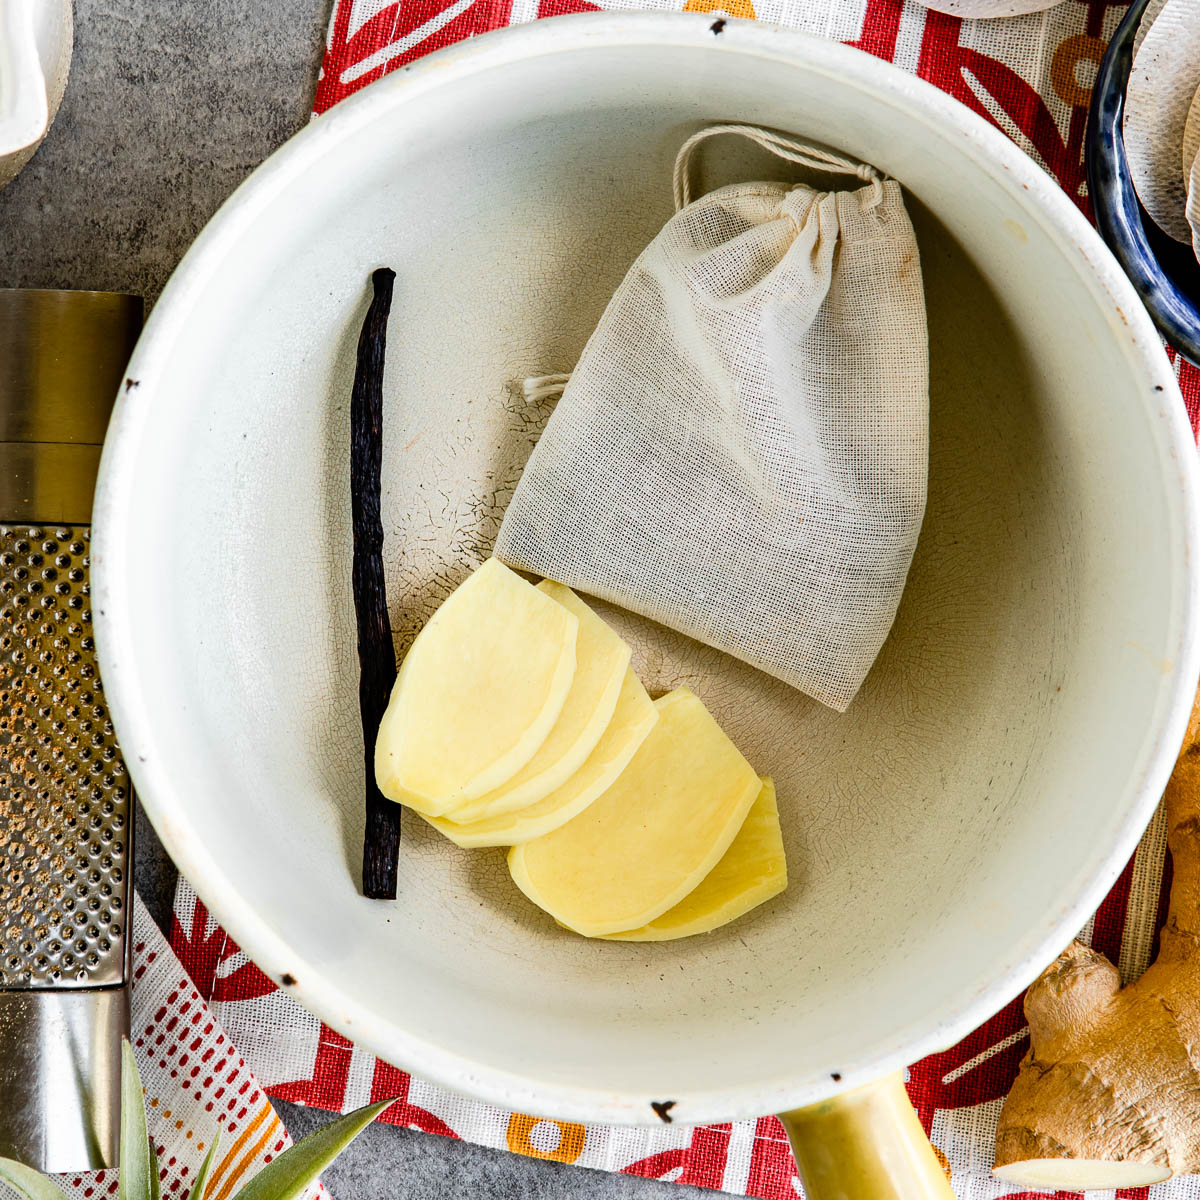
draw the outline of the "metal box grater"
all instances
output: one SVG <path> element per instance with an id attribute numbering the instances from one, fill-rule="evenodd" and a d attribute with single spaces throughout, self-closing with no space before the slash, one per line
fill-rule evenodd
<path id="1" fill-rule="evenodd" d="M 120 1036 L 128 1032 L 133 806 L 130 784 L 107 714 L 94 656 L 88 579 L 91 500 L 107 421 L 143 318 L 140 298 L 105 293 L 0 290 L 0 1153 L 47 1172 L 76 1171 L 118 1164 Z"/>

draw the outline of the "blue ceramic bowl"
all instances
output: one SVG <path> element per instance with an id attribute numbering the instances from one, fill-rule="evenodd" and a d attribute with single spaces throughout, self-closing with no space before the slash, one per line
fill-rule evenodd
<path id="1" fill-rule="evenodd" d="M 1191 247 L 1179 243 L 1160 230 L 1141 205 L 1134 190 L 1124 146 L 1122 120 L 1136 31 L 1150 0 L 1135 0 L 1109 45 L 1094 85 L 1085 142 L 1085 156 L 1089 188 L 1098 230 L 1126 272 L 1164 338 L 1194 363 L 1200 365 L 1200 269 Z"/>

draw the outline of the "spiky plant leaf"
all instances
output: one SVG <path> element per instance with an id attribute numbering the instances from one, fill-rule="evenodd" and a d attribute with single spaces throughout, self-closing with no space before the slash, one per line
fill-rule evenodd
<path id="1" fill-rule="evenodd" d="M 234 1200 L 296 1200 L 376 1116 L 396 1101 L 391 1099 L 351 1112 L 310 1135 L 269 1163 L 237 1195 Z M 160 1200 L 157 1160 L 147 1132 L 142 1086 L 130 1043 L 123 1039 L 122 1052 L 120 1173 L 118 1200 Z M 20 1200 L 63 1200 L 63 1192 L 45 1176 L 14 1160 L 0 1158 L 0 1180 L 15 1190 Z M 190 1193 L 189 1200 L 203 1200 L 220 1139 L 215 1134 Z"/>
<path id="2" fill-rule="evenodd" d="M 161 1200 L 160 1169 L 158 1165 L 158 1158 L 153 1141 L 147 1137 L 149 1160 L 149 1176 L 151 1200 Z"/>
<path id="3" fill-rule="evenodd" d="M 214 1161 L 219 1142 L 219 1130 L 214 1134 L 208 1151 L 200 1167 L 195 1183 L 189 1196 L 189 1200 L 204 1200 L 205 1187 Z"/>
<path id="4" fill-rule="evenodd" d="M 53 1182 L 30 1167 L 11 1159 L 0 1158 L 0 1180 L 10 1186 L 21 1200 L 64 1200 L 64 1194 Z"/>
<path id="5" fill-rule="evenodd" d="M 127 1039 L 122 1040 L 121 1109 L 121 1123 L 118 1200 L 156 1200 L 156 1188 L 151 1182 L 152 1176 L 157 1182 L 157 1172 L 155 1159 L 148 1137 L 144 1105 L 144 1095 L 132 1047 Z"/>
<path id="6" fill-rule="evenodd" d="M 236 1200 L 296 1200 L 377 1115 L 394 1103 L 393 1098 L 362 1108 L 348 1114 L 309 1135 L 268 1164 L 237 1194 Z"/>

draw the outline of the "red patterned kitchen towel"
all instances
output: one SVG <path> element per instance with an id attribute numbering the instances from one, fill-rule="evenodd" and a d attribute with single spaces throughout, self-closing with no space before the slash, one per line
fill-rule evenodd
<path id="1" fill-rule="evenodd" d="M 911 0 L 614 0 L 601 5 L 571 0 L 337 0 L 316 99 L 318 112 L 408 61 L 466 37 L 529 19 L 598 8 L 688 9 L 770 21 L 855 45 L 929 80 L 993 122 L 1042 163 L 1086 212 L 1088 204 L 1081 150 L 1091 83 L 1106 43 L 1124 14 L 1125 0 L 1069 0 L 1044 13 L 991 21 L 968 21 L 925 10 Z M 271 1096 L 342 1111 L 392 1093 L 404 1098 L 386 1118 L 415 1128 L 537 1157 L 778 1200 L 792 1200 L 801 1194 L 786 1140 L 774 1117 L 694 1129 L 589 1127 L 500 1110 L 450 1094 L 379 1061 L 306 1013 L 249 962 L 211 918 L 185 882 L 180 882 L 171 941 L 194 982 Z M 1028 1040 L 1018 999 L 954 1048 L 911 1067 L 908 1087 L 924 1124 L 951 1169 L 956 1194 L 965 1200 L 989 1200 L 1009 1192 L 990 1175 L 994 1122 Z M 1082 936 L 1117 961 L 1126 980 L 1135 977 L 1148 963 L 1163 910 L 1165 837 L 1160 817 Z M 1200 1180 L 1180 1179 L 1156 1188 L 1092 1195 L 1160 1200 L 1198 1200 Z M 1176 362 L 1194 426 L 1200 414 L 1200 370 Z"/>
<path id="2" fill-rule="evenodd" d="M 185 1197 L 217 1131 L 221 1140 L 206 1192 L 208 1200 L 226 1200 L 292 1142 L 250 1068 L 204 1000 L 138 898 L 133 913 L 134 967 L 131 1019 L 131 1035 L 146 1098 L 148 1132 L 157 1150 L 162 1196 L 168 1200 Z M 100 1200 L 118 1195 L 117 1172 L 113 1170 L 57 1176 L 57 1183 L 72 1200 Z M 306 1192 L 306 1200 L 330 1200 L 327 1192 L 319 1184 Z M 0 1183 L 0 1195 L 11 1195 Z"/>

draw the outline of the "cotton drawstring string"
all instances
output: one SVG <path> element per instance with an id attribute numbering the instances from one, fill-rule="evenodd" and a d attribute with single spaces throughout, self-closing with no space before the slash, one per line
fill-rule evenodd
<path id="1" fill-rule="evenodd" d="M 570 379 L 570 375 L 565 373 L 526 378 L 523 384 L 523 393 L 527 403 L 536 404 L 560 397 Z"/>
<path id="2" fill-rule="evenodd" d="M 851 174 L 872 185 L 873 191 L 867 208 L 875 208 L 883 200 L 883 181 L 878 171 L 868 164 L 860 163 L 833 153 L 786 138 L 762 128 L 736 124 L 712 125 L 691 136 L 681 147 L 676 158 L 673 177 L 675 209 L 679 211 L 690 203 L 689 168 L 692 154 L 696 146 L 708 138 L 722 134 L 735 134 L 747 138 L 782 159 L 814 169 L 841 174 Z"/>
<path id="3" fill-rule="evenodd" d="M 747 138 L 780 158 L 812 169 L 855 176 L 872 187 L 872 193 L 866 208 L 875 208 L 883 200 L 883 179 L 874 167 L 782 136 L 762 128 L 737 124 L 721 124 L 707 127 L 688 138 L 678 152 L 674 166 L 673 181 L 675 207 L 677 212 L 690 203 L 689 169 L 693 152 L 700 143 L 711 137 L 723 134 L 733 134 Z M 526 378 L 521 389 L 527 404 L 540 404 L 560 398 L 571 376 L 568 372 Z"/>

